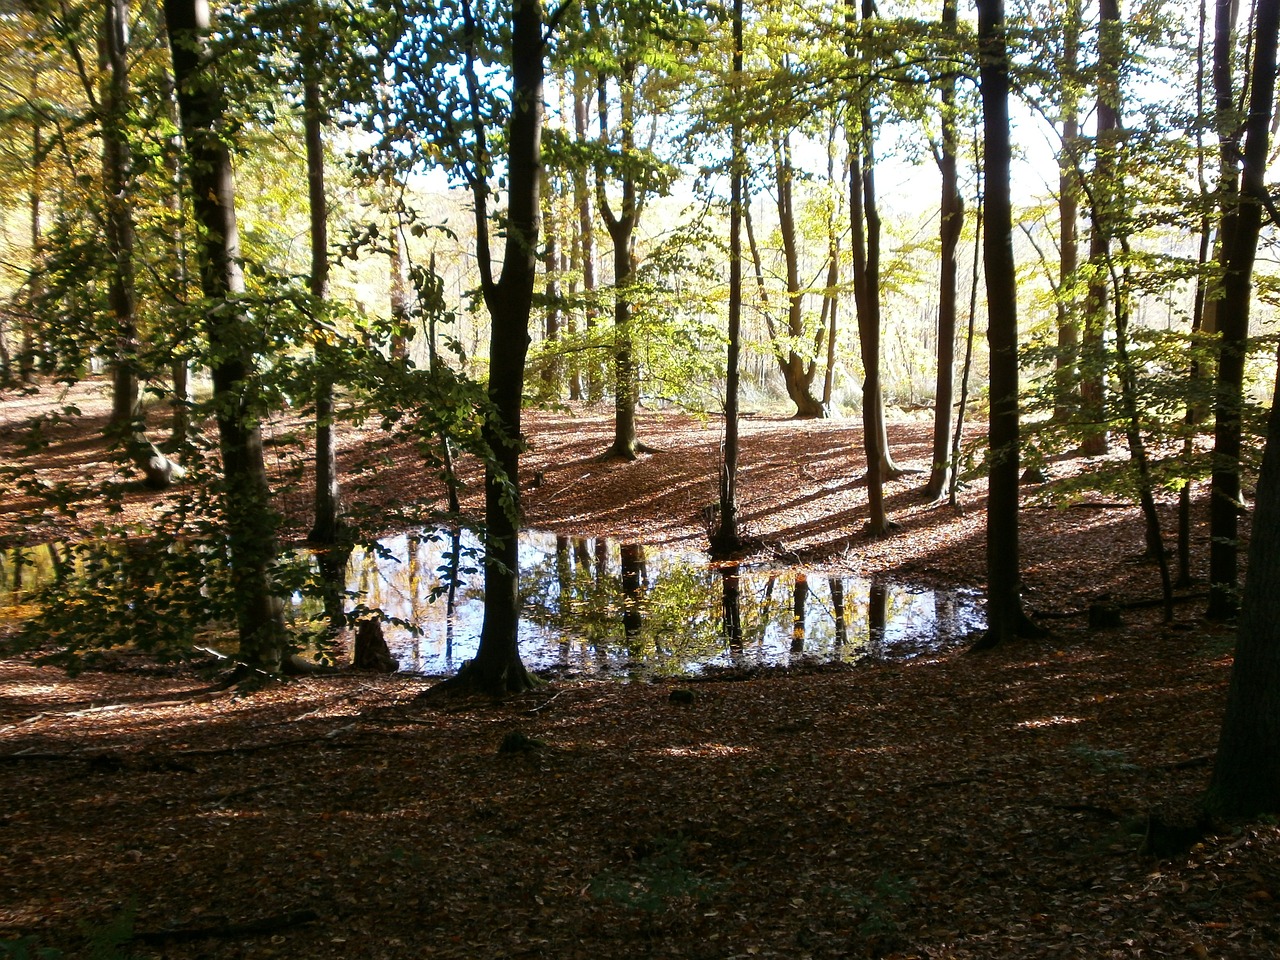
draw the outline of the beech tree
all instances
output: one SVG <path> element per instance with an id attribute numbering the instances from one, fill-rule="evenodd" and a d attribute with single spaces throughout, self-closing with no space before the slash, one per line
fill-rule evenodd
<path id="1" fill-rule="evenodd" d="M 983 240 L 983 260 L 986 274 L 990 365 L 990 408 L 988 434 L 987 583 L 987 632 L 974 649 L 990 648 L 1035 629 L 1022 607 L 1019 549 L 1019 441 L 1018 309 L 1015 260 L 1012 245 L 1013 223 L 1010 185 L 1011 161 L 1008 96 L 1009 70 L 1003 0 L 978 0 L 978 38 L 984 134 L 985 233 Z"/>
<path id="2" fill-rule="evenodd" d="M 470 191 L 480 295 L 490 319 L 487 401 L 481 431 L 486 448 L 483 542 L 484 618 L 477 654 L 449 682 L 450 687 L 500 693 L 526 689 L 537 683 L 519 658 L 519 558 L 521 414 L 538 257 L 544 85 L 547 23 L 539 0 L 489 6 L 462 0 L 457 5 L 408 8 L 386 22 L 385 48 L 395 78 L 385 111 L 370 124 L 385 134 L 387 151 L 418 167 L 428 158 L 417 152 L 423 141 L 433 143 L 437 160 Z M 504 242 L 500 270 L 492 243 L 496 210 L 495 181 L 505 183 L 505 206 L 501 219 Z M 494 149 L 500 140 L 504 148 L 501 170 Z"/>
<path id="3" fill-rule="evenodd" d="M 1239 618 L 1236 650 L 1222 731 L 1207 799 L 1211 810 L 1219 813 L 1244 816 L 1280 812 L 1280 593 L 1274 587 L 1280 575 L 1280 403 L 1273 402 L 1257 493 L 1248 571 Z M 1258 4 L 1256 20 L 1240 194 L 1234 234 L 1225 238 L 1226 267 L 1219 315 L 1224 322 L 1235 324 L 1248 317 L 1252 272 L 1265 202 L 1270 204 L 1265 180 L 1275 89 L 1278 34 L 1280 30 L 1280 4 L 1270 0 Z M 1280 397 L 1280 370 L 1278 366 L 1276 397 Z"/>
<path id="4" fill-rule="evenodd" d="M 196 229 L 206 325 L 224 484 L 224 512 L 236 601 L 241 661 L 273 673 L 280 668 L 285 646 L 284 608 L 275 587 L 272 571 L 277 552 L 276 527 L 263 455 L 258 391 L 247 331 L 250 322 L 240 301 L 245 289 L 235 208 L 235 189 L 231 153 L 220 129 L 224 111 L 216 76 L 212 73 L 209 44 L 210 16 L 207 0 L 166 0 L 164 10 L 172 56 Z"/>

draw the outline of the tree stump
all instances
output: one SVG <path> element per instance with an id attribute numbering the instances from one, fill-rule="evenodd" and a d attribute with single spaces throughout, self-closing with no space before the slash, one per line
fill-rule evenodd
<path id="1" fill-rule="evenodd" d="M 383 634 L 380 621 L 373 619 L 366 619 L 360 623 L 356 633 L 353 664 L 356 669 L 369 670 L 385 673 L 394 673 L 398 668 L 398 660 L 392 657 Z"/>

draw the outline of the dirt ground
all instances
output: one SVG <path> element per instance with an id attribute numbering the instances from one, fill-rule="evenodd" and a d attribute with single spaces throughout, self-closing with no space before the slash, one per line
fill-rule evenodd
<path id="1" fill-rule="evenodd" d="M 1089 632 L 1082 609 L 1101 592 L 1127 602 L 1157 595 L 1155 569 L 1143 562 L 1136 511 L 1106 502 L 1055 510 L 1032 503 L 1050 491 L 1028 487 L 1022 539 L 1028 600 L 1053 633 L 992 652 L 659 683 L 565 680 L 501 702 L 433 700 L 428 679 L 343 672 L 273 686 L 245 696 L 218 689 L 197 667 L 163 668 L 122 654 L 109 668 L 71 677 L 17 658 L 0 661 L 0 956 L 167 958 L 750 958 L 1269 958 L 1280 952 L 1280 831 L 1273 823 L 1195 825 L 1195 804 L 1211 768 L 1230 666 L 1231 630 L 1202 623 L 1197 602 L 1180 603 L 1169 625 L 1147 608 L 1126 609 L 1122 628 Z M 984 564 L 982 484 L 964 490 L 961 511 L 924 502 L 919 474 L 889 484 L 894 536 L 866 538 L 859 428 L 848 422 L 803 423 L 759 417 L 744 422 L 743 514 L 773 557 L 928 582 L 981 586 Z M 601 460 L 609 421 L 591 410 L 532 414 L 524 483 L 528 525 L 568 533 L 693 543 L 701 537 L 700 508 L 713 500 L 719 424 L 650 410 L 641 417 L 641 437 L 657 450 L 634 463 Z M 366 428 L 343 438 L 344 464 L 373 449 L 382 467 L 349 486 L 353 507 L 428 506 L 439 496 L 414 454 Z M 92 422 L 50 428 L 38 461 L 48 480 L 108 473 Z M 21 463 L 23 429 L 41 402 L 6 394 L 0 408 L 0 458 Z M 926 466 L 928 425 L 900 422 L 892 431 L 895 456 L 907 467 Z M 281 500 L 292 536 L 305 529 L 306 475 Z M 13 537 L 24 499 L 7 489 L 0 504 L 0 534 Z M 142 519 L 158 498 L 141 490 L 128 492 L 126 514 Z M 297 480 L 296 461 L 274 442 L 276 478 Z M 298 429 L 285 420 L 265 425 L 270 439 Z"/>

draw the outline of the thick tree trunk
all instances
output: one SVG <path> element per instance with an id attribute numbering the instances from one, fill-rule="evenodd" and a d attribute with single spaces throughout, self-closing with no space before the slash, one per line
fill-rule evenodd
<path id="1" fill-rule="evenodd" d="M 1257 494 L 1252 541 L 1226 712 L 1207 803 L 1217 813 L 1246 816 L 1280 812 L 1280 592 L 1274 588 L 1280 577 L 1280 404 L 1273 403 Z M 1259 236 L 1270 125 L 1274 101 L 1278 35 L 1280 31 L 1280 4 L 1271 0 L 1258 4 L 1250 106 L 1246 124 L 1242 196 L 1235 236 L 1228 238 L 1221 317 L 1236 324 L 1241 313 L 1247 324 L 1251 273 Z"/>
<path id="2" fill-rule="evenodd" d="M 245 290 L 234 205 L 234 182 L 230 152 L 220 136 L 222 108 L 220 92 L 204 73 L 208 62 L 209 9 L 204 0 L 166 0 L 164 7 L 173 60 L 195 217 L 199 233 L 202 289 L 212 308 L 207 311 L 207 332 L 213 357 L 212 380 L 225 487 L 224 508 L 231 560 L 240 640 L 240 658 L 249 665 L 272 672 L 280 670 L 285 644 L 283 605 L 275 592 L 272 569 L 276 555 L 276 518 L 270 507 L 251 357 L 245 349 L 247 319 L 236 302 Z"/>
<path id="3" fill-rule="evenodd" d="M 520 514 L 519 461 L 521 442 L 521 410 L 537 259 L 544 60 L 542 5 L 536 0 L 514 4 L 511 23 L 512 108 L 508 132 L 508 196 L 505 252 L 501 275 L 495 283 L 491 277 L 488 252 L 487 192 L 483 185 L 476 188 L 476 222 L 481 245 L 483 296 L 492 321 L 488 394 L 492 408 L 482 431 L 496 461 L 485 469 L 485 500 L 484 619 L 477 655 L 460 669 L 454 685 L 498 694 L 528 689 L 537 682 L 521 662 L 518 645 L 519 607 L 519 568 L 518 535 Z"/>
<path id="4" fill-rule="evenodd" d="M 1222 171 L 1218 190 L 1222 213 L 1221 231 L 1224 268 L 1220 296 L 1216 303 L 1216 328 L 1220 335 L 1214 410 L 1214 442 L 1210 505 L 1210 598 L 1206 615 L 1213 620 L 1227 620 L 1235 615 L 1238 604 L 1238 521 L 1243 508 L 1239 471 L 1242 437 L 1243 385 L 1249 323 L 1252 273 L 1262 210 L 1246 184 L 1242 189 L 1235 172 L 1237 139 L 1226 135 L 1222 148 Z M 1215 28 L 1214 80 L 1219 131 L 1234 125 L 1230 68 L 1234 15 L 1231 0 L 1218 0 Z M 1263 167 L 1249 170 L 1250 151 L 1261 149 L 1265 158 L 1266 121 L 1256 115 L 1262 107 L 1253 106 L 1247 119 L 1244 176 L 1254 176 L 1261 190 Z M 1266 1 L 1258 10 L 1271 14 L 1274 4 Z M 1255 52 L 1254 72 L 1256 81 L 1261 49 Z M 1257 34 L 1262 39 L 1260 21 Z"/>
<path id="5" fill-rule="evenodd" d="M 988 648 L 1029 632 L 1031 625 L 1022 608 L 1019 548 L 1019 427 L 1018 331 L 1016 272 L 1012 244 L 1012 211 L 1010 191 L 1011 156 L 1008 102 L 1009 82 L 1003 0 L 978 0 L 978 37 L 980 61 L 980 87 L 984 124 L 985 232 L 983 250 L 987 285 L 990 407 L 988 434 L 990 463 L 987 520 L 987 632 L 974 649 Z"/>

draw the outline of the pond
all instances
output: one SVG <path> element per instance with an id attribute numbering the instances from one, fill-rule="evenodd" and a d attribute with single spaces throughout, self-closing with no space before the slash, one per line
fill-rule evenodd
<path id="1" fill-rule="evenodd" d="M 578 674 L 644 675 L 697 673 L 717 667 L 788 665 L 799 661 L 856 660 L 864 657 L 906 659 L 961 644 L 984 625 L 978 598 L 972 591 L 942 591 L 847 576 L 830 576 L 795 568 L 710 563 L 702 552 L 524 531 L 520 544 L 522 617 L 520 639 L 522 658 L 532 670 Z M 461 539 L 463 572 L 450 606 L 445 579 L 453 546 L 449 537 L 438 535 L 388 538 L 379 553 L 356 551 L 348 563 L 348 588 L 360 592 L 368 605 L 419 627 L 419 636 L 391 626 L 385 633 L 403 671 L 448 675 L 475 654 L 482 623 L 483 596 L 477 558 L 468 563 L 466 555 L 477 543 L 466 535 Z"/>
<path id="2" fill-rule="evenodd" d="M 897 583 L 758 564 L 712 564 L 698 551 L 525 531 L 520 542 L 522 620 L 520 631 L 521 656 L 532 670 L 551 674 L 630 676 L 683 675 L 730 667 L 783 666 L 806 662 L 907 659 L 962 644 L 984 625 L 978 598 L 972 591 L 925 589 Z M 402 671 L 447 676 L 475 654 L 483 618 L 483 592 L 475 537 L 439 531 L 386 538 L 376 550 L 355 549 L 345 567 L 345 588 L 350 596 L 408 626 L 389 624 L 383 630 Z M 30 616 L 32 608 L 22 606 L 32 588 L 66 570 L 65 547 L 50 545 L 26 550 L 24 564 L 15 564 L 12 553 L 0 558 L 0 619 Z M 323 614 L 320 599 L 294 597 L 293 616 L 320 619 Z M 452 590 L 448 570 L 458 569 Z"/>

